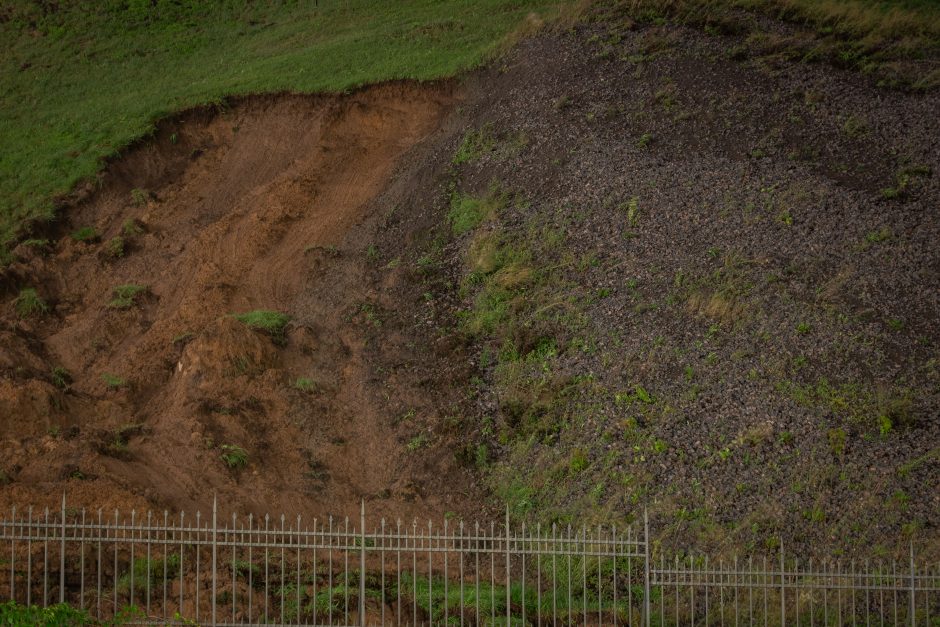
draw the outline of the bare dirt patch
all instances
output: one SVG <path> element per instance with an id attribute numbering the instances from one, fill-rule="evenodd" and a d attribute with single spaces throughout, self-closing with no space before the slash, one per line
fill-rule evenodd
<path id="1" fill-rule="evenodd" d="M 405 156 L 420 150 L 455 101 L 453 85 L 387 84 L 344 96 L 249 97 L 226 107 L 193 111 L 161 124 L 155 136 L 112 164 L 44 244 L 23 245 L 4 277 L 0 351 L 0 507 L 14 503 L 55 504 L 65 489 L 73 506 L 204 508 L 214 492 L 234 509 L 319 515 L 357 511 L 360 498 L 368 499 L 371 515 L 437 515 L 475 502 L 467 474 L 456 465 L 447 435 L 421 429 L 453 401 L 455 385 L 434 385 L 453 374 L 453 351 L 427 350 L 434 337 L 417 334 L 411 321 L 422 304 L 400 286 L 405 269 L 366 279 L 375 259 L 375 214 L 370 205 Z M 283 312 L 291 317 L 282 332 L 253 329 L 229 315 L 256 310 Z M 16 306 L 17 293 L 26 286 L 35 288 L 49 312 L 23 316 Z M 115 287 L 140 286 L 128 301 L 118 301 Z M 408 421 L 393 413 L 410 406 Z M 420 354 L 422 364 L 406 369 Z"/>

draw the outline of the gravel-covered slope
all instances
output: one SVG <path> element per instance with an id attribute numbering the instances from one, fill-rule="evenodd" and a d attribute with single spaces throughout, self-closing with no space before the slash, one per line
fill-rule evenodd
<path id="1" fill-rule="evenodd" d="M 457 324 L 476 341 L 480 379 L 474 388 L 479 446 L 469 452 L 517 517 L 532 520 L 625 520 L 648 503 L 657 532 L 669 543 L 772 549 L 780 539 L 806 553 L 836 549 L 867 554 L 891 553 L 909 539 L 935 546 L 940 515 L 940 226 L 939 98 L 876 88 L 864 75 L 766 58 L 738 58 L 733 41 L 682 28 L 595 23 L 526 41 L 496 66 L 472 79 L 464 111 L 471 130 L 456 150 L 452 189 L 437 192 L 459 233 L 460 200 L 477 196 L 492 200 L 470 223 L 480 222 L 448 249 L 461 300 Z"/>

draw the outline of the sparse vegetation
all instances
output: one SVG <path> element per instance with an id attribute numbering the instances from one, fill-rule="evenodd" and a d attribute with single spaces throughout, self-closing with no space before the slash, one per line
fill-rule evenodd
<path id="1" fill-rule="evenodd" d="M 15 601 L 11 600 L 0 605 L 0 625 L 29 625 L 49 627 L 58 626 L 75 627 L 81 625 L 92 625 L 96 623 L 86 611 L 73 608 L 65 603 L 52 605 L 47 607 L 31 606 L 22 605 Z M 116 625 L 121 623 L 115 621 Z"/>
<path id="2" fill-rule="evenodd" d="M 66 368 L 59 366 L 55 366 L 51 372 L 51 378 L 53 385 L 63 391 L 68 391 L 72 382 L 72 376 Z"/>
<path id="3" fill-rule="evenodd" d="M 123 222 L 121 230 L 122 235 L 126 239 L 132 238 L 143 233 L 143 230 L 137 222 L 133 218 L 128 218 Z"/>
<path id="4" fill-rule="evenodd" d="M 44 314 L 48 312 L 49 308 L 43 299 L 39 297 L 37 290 L 34 288 L 23 288 L 14 302 L 14 307 L 17 313 L 20 318 L 26 318 Z"/>
<path id="5" fill-rule="evenodd" d="M 290 316 L 280 312 L 268 310 L 256 310 L 240 314 L 231 314 L 233 318 L 241 322 L 251 329 L 264 331 L 269 334 L 276 343 L 282 343 L 286 340 L 285 333 L 286 327 L 290 320 Z"/>
<path id="6" fill-rule="evenodd" d="M 82 227 L 71 233 L 72 240 L 73 239 L 80 242 L 93 242 L 99 239 L 99 235 L 96 229 L 90 226 Z"/>
<path id="7" fill-rule="evenodd" d="M 476 130 L 468 131 L 464 137 L 453 159 L 454 164 L 460 164 L 478 159 L 485 154 L 493 151 L 497 144 L 496 138 L 493 135 L 492 126 L 487 124 Z"/>
<path id="8" fill-rule="evenodd" d="M 315 391 L 317 387 L 314 381 L 309 378 L 303 377 L 299 377 L 294 381 L 293 386 L 294 388 L 302 392 L 311 392 Z"/>
<path id="9" fill-rule="evenodd" d="M 454 235 L 460 236 L 478 227 L 482 222 L 495 216 L 497 212 L 507 204 L 509 197 L 507 193 L 500 189 L 498 185 L 492 184 L 485 195 L 481 197 L 456 193 L 452 196 L 450 209 L 448 216 Z"/>
<path id="10" fill-rule="evenodd" d="M 227 467 L 232 470 L 239 470 L 245 468 L 248 463 L 248 454 L 246 450 L 238 445 L 230 444 L 224 444 L 220 446 L 220 457 Z"/>
<path id="11" fill-rule="evenodd" d="M 102 380 L 105 382 L 106 386 L 110 389 L 118 389 L 126 385 L 126 380 L 116 375 L 108 373 L 104 373 L 102 376 Z"/>
<path id="12" fill-rule="evenodd" d="M 123 257 L 125 253 L 125 242 L 123 238 L 119 236 L 116 236 L 108 241 L 105 247 L 106 254 L 110 257 L 115 259 Z"/>
<path id="13" fill-rule="evenodd" d="M 149 193 L 145 190 L 137 188 L 131 189 L 131 198 L 134 205 L 139 206 L 146 204 L 150 197 Z"/>
<path id="14" fill-rule="evenodd" d="M 414 437 L 408 442 L 407 446 L 408 450 L 413 452 L 421 449 L 427 446 L 429 442 L 428 436 L 424 433 L 420 433 Z"/>
<path id="15" fill-rule="evenodd" d="M 113 288 L 113 298 L 107 307 L 114 309 L 128 309 L 138 304 L 137 300 L 140 295 L 145 293 L 150 289 L 146 286 L 134 284 L 126 284 Z"/>

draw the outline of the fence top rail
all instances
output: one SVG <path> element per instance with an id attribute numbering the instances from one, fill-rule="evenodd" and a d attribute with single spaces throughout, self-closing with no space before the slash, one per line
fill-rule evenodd
<path id="1" fill-rule="evenodd" d="M 940 580 L 940 564 L 934 565 L 922 559 L 915 561 L 912 542 L 909 560 L 849 559 L 826 558 L 801 560 L 788 553 L 786 557 L 793 566 L 781 565 L 784 556 L 783 545 L 776 556 L 748 556 L 714 559 L 695 554 L 668 554 L 650 544 L 647 514 L 637 523 L 624 526 L 511 525 L 508 513 L 503 524 L 444 519 L 440 522 L 381 518 L 368 525 L 363 501 L 359 518 L 330 516 L 305 521 L 301 515 L 219 515 L 216 497 L 209 514 L 150 510 L 123 512 L 118 509 L 69 508 L 64 494 L 59 508 L 13 507 L 6 513 L 0 513 L 0 541 L 70 541 L 233 546 L 281 548 L 325 548 L 342 551 L 366 549 L 371 552 L 406 551 L 528 554 L 597 557 L 639 558 L 647 560 L 660 577 L 728 577 L 741 576 L 853 578 L 881 585 L 880 580 L 900 579 L 933 583 Z M 767 570 L 767 564 L 781 568 Z"/>

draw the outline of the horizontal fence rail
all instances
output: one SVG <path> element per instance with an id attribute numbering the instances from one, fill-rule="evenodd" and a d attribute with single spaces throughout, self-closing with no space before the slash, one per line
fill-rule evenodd
<path id="1" fill-rule="evenodd" d="M 64 498 L 60 511 L 13 510 L 0 521 L 0 596 L 27 606 L 48 606 L 63 602 L 88 613 L 93 620 L 146 625 L 834 625 L 940 625 L 940 566 L 915 562 L 913 551 L 906 562 L 812 562 L 788 558 L 781 548 L 775 558 L 711 560 L 706 557 L 650 556 L 648 521 L 639 528 L 510 527 L 508 519 L 501 527 L 444 520 L 441 525 L 384 521 L 367 527 L 364 504 L 358 521 L 330 519 L 305 522 L 299 517 L 219 517 L 214 503 L 211 517 L 161 514 L 68 510 Z"/>

